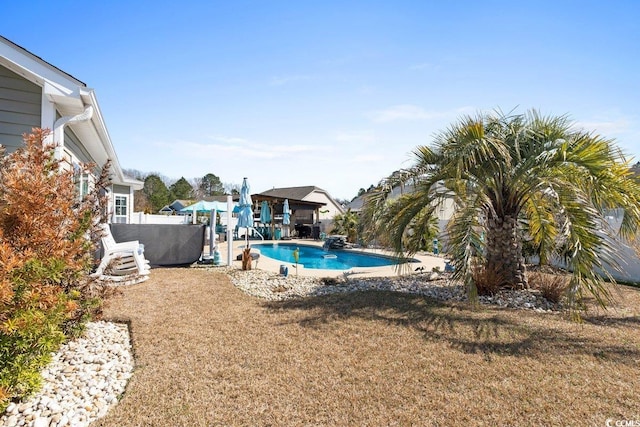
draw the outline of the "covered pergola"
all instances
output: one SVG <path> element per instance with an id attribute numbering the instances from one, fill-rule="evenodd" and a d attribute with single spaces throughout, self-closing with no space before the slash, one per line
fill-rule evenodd
<path id="1" fill-rule="evenodd" d="M 251 197 L 254 204 L 254 221 L 259 223 L 260 217 L 260 210 L 262 202 L 266 201 L 271 211 L 272 220 L 268 227 L 272 239 L 275 234 L 275 229 L 285 227 L 282 223 L 283 213 L 283 205 L 286 198 L 291 212 L 290 223 L 288 226 L 292 229 L 297 225 L 304 225 L 312 227 L 319 221 L 320 215 L 320 208 L 327 205 L 325 203 L 301 200 L 283 197 L 277 197 L 260 194 L 252 194 Z"/>

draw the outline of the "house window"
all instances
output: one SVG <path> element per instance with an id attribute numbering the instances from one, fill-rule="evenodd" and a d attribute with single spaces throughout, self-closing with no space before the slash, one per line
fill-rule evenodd
<path id="1" fill-rule="evenodd" d="M 74 162 L 73 165 L 73 178 L 77 194 L 80 199 L 84 197 L 88 194 L 94 183 L 95 179 L 93 175 L 89 173 L 79 164 Z"/>
<path id="2" fill-rule="evenodd" d="M 115 206 L 113 222 L 116 223 L 127 223 L 127 202 L 128 196 L 115 195 Z"/>

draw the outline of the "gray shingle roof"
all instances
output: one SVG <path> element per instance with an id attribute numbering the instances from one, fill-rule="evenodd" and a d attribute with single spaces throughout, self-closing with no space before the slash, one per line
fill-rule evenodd
<path id="1" fill-rule="evenodd" d="M 345 208 L 349 210 L 349 209 L 353 212 L 358 212 L 362 210 L 364 203 L 364 197 L 365 196 L 361 195 L 352 200 L 351 202 L 347 204 Z"/>
<path id="2" fill-rule="evenodd" d="M 263 195 L 268 196 L 280 198 L 287 198 L 299 200 L 302 200 L 310 194 L 316 190 L 324 192 L 326 191 L 314 186 L 301 186 L 303 187 L 298 187 L 276 188 L 259 193 Z"/>

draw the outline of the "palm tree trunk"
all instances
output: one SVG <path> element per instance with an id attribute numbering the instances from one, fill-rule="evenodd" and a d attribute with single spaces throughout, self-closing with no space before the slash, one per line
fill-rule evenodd
<path id="1" fill-rule="evenodd" d="M 517 220 L 516 216 L 511 216 L 507 215 L 503 218 L 496 218 L 490 217 L 487 222 L 487 241 L 486 250 L 487 250 L 486 267 L 487 271 L 494 273 L 501 282 L 499 287 L 510 287 L 522 289 L 527 287 L 525 272 L 525 262 L 522 252 L 522 242 L 518 235 Z"/>

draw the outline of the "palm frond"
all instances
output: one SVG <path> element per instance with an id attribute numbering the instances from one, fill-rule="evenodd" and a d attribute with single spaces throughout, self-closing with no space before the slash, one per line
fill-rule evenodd
<path id="1" fill-rule="evenodd" d="M 566 218 L 566 225 L 563 230 L 566 241 L 566 246 L 563 258 L 567 268 L 573 273 L 569 290 L 569 307 L 573 310 L 578 308 L 578 303 L 583 295 L 583 287 L 588 290 L 602 307 L 606 307 L 607 303 L 611 301 L 611 294 L 607 288 L 601 274 L 607 275 L 609 279 L 614 280 L 607 272 L 605 265 L 615 265 L 614 250 L 611 245 L 600 231 L 600 217 L 598 211 L 590 205 L 588 197 L 575 188 L 565 187 L 558 190 L 559 200 Z"/>
<path id="2" fill-rule="evenodd" d="M 482 208 L 472 203 L 468 203 L 458 210 L 449 223 L 447 230 L 447 237 L 451 262 L 454 267 L 453 279 L 463 281 L 467 291 L 467 295 L 471 303 L 477 303 L 477 289 L 473 277 L 473 272 L 474 266 L 478 264 L 480 259 L 484 258 L 484 228 L 479 220 L 482 216 Z"/>
<path id="3" fill-rule="evenodd" d="M 526 232 L 532 240 L 537 250 L 540 260 L 540 264 L 544 265 L 548 264 L 550 259 L 555 252 L 556 246 L 556 240 L 558 233 L 558 228 L 554 214 L 558 208 L 553 197 L 542 192 L 537 192 L 532 194 L 527 200 L 525 207 L 525 213 L 527 220 L 527 227 Z"/>

